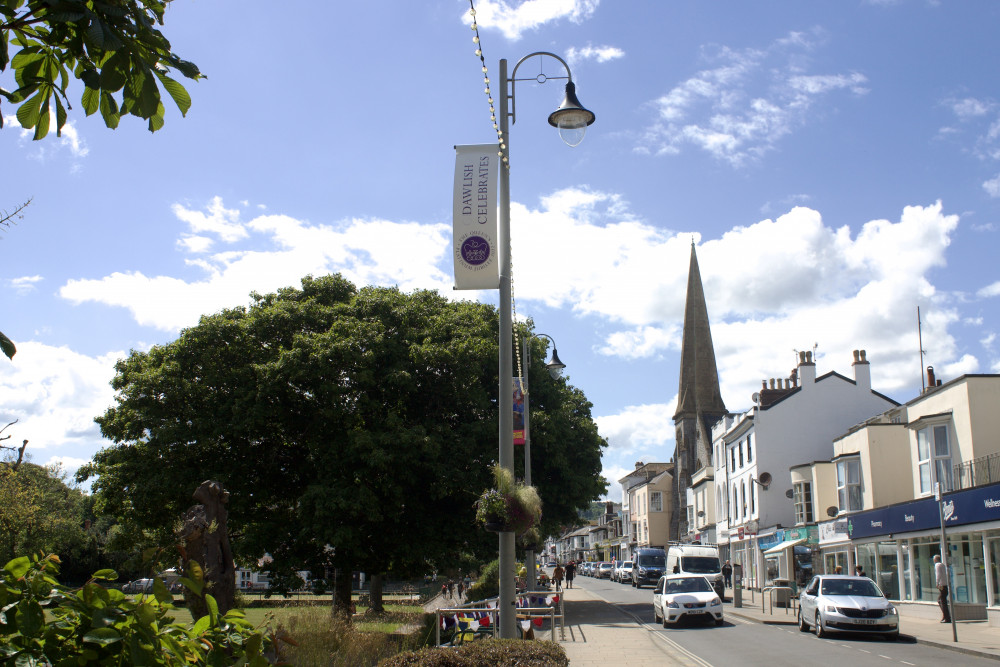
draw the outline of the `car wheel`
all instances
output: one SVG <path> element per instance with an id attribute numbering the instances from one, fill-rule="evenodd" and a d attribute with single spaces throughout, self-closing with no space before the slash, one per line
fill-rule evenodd
<path id="1" fill-rule="evenodd" d="M 808 632 L 810 628 L 805 621 L 800 608 L 798 615 L 798 627 L 801 632 Z"/>
<path id="2" fill-rule="evenodd" d="M 822 625 L 822 620 L 818 611 L 815 617 L 815 623 L 814 627 L 815 633 L 817 638 L 824 638 L 826 635 Z"/>
<path id="3" fill-rule="evenodd" d="M 665 628 L 669 628 L 670 624 L 668 623 L 668 619 L 666 614 L 664 614 L 662 621 L 662 626 Z"/>
<path id="4" fill-rule="evenodd" d="M 719 618 L 715 620 L 715 622 L 716 626 L 720 626 L 724 625 L 724 620 L 723 618 Z"/>
<path id="5" fill-rule="evenodd" d="M 661 619 L 654 606 L 654 623 L 657 623 L 661 622 Z"/>

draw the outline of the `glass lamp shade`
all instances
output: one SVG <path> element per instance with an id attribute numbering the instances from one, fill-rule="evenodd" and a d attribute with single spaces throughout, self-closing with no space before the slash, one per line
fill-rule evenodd
<path id="1" fill-rule="evenodd" d="M 548 121 L 551 125 L 558 128 L 561 137 L 565 143 L 574 147 L 583 141 L 587 126 L 592 125 L 596 118 L 595 114 L 582 106 L 576 95 L 574 82 L 568 82 L 565 89 L 566 95 L 560 107 L 549 116 Z"/>

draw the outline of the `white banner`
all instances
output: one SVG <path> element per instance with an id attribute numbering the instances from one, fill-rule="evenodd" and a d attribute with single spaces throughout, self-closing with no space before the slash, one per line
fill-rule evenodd
<path id="1" fill-rule="evenodd" d="M 499 252 L 497 234 L 497 167 L 499 160 L 497 144 L 456 146 L 456 160 L 454 186 L 453 221 L 453 245 L 455 289 L 499 289 Z"/>

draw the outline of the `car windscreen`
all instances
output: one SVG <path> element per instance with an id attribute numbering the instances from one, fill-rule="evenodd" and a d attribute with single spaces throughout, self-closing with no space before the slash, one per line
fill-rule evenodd
<path id="1" fill-rule="evenodd" d="M 631 568 L 632 566 L 632 561 L 624 561 L 621 565 L 622 568 Z"/>
<path id="2" fill-rule="evenodd" d="M 681 571 L 686 572 L 704 574 L 716 573 L 720 572 L 720 566 L 719 559 L 715 557 L 696 557 L 690 556 L 681 558 Z"/>
<path id="3" fill-rule="evenodd" d="M 704 577 L 689 577 L 691 578 L 668 579 L 665 583 L 665 594 L 687 593 L 700 592 L 712 592 L 712 588 L 708 582 Z"/>
<path id="4" fill-rule="evenodd" d="M 824 579 L 821 588 L 821 595 L 843 596 L 883 597 L 881 591 L 876 587 L 874 583 L 866 579 Z"/>
<path id="5" fill-rule="evenodd" d="M 652 567 L 665 568 L 665 556 L 661 554 L 659 555 L 640 555 L 637 560 L 637 564 L 642 567 Z"/>

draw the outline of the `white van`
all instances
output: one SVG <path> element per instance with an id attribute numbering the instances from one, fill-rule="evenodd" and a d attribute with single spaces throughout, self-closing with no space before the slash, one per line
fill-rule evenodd
<path id="1" fill-rule="evenodd" d="M 666 574 L 700 574 L 707 578 L 720 599 L 725 599 L 725 589 L 724 578 L 721 571 L 721 562 L 717 547 L 697 544 L 676 544 L 668 546 L 666 561 Z"/>

